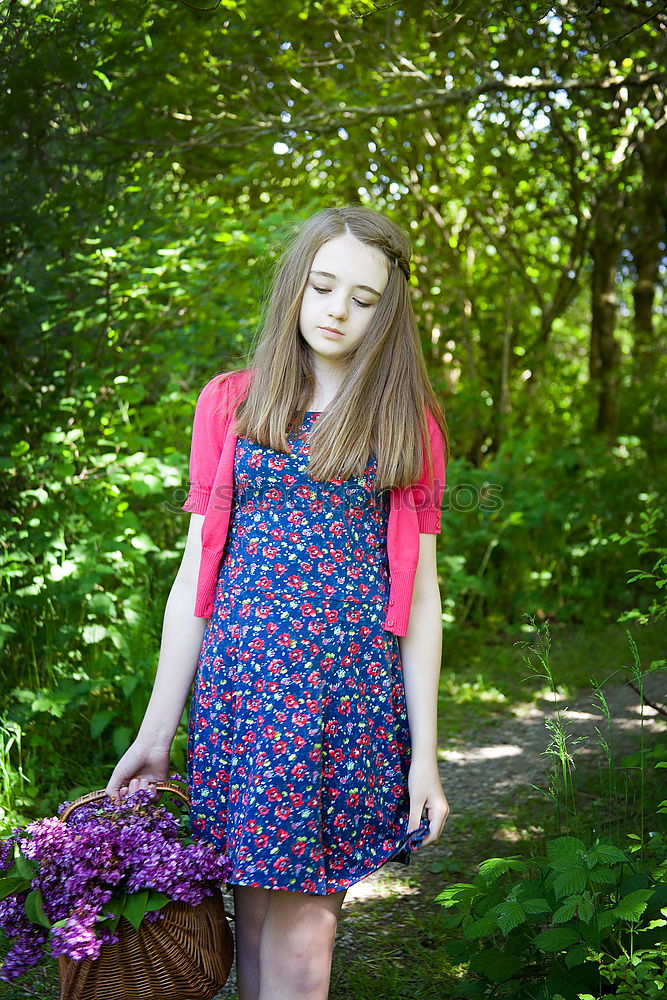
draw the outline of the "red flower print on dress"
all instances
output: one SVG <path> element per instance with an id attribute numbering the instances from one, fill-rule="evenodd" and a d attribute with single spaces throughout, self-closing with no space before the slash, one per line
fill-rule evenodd
<path id="1" fill-rule="evenodd" d="M 302 435 L 290 436 L 291 452 L 282 453 L 239 438 L 234 459 L 234 489 L 251 497 L 233 508 L 216 588 L 213 613 L 202 643 L 189 728 L 188 764 L 192 802 L 192 831 L 228 852 L 232 864 L 231 883 L 322 894 L 345 888 L 375 869 L 404 844 L 409 805 L 406 782 L 410 746 L 398 645 L 384 629 L 389 591 L 386 540 L 389 494 L 374 506 L 374 460 L 370 461 L 363 476 L 350 479 L 351 493 L 341 479 L 331 484 L 312 480 L 307 473 L 307 427 L 317 416 L 307 414 Z M 204 777 L 202 786 L 194 782 L 195 771 Z"/>

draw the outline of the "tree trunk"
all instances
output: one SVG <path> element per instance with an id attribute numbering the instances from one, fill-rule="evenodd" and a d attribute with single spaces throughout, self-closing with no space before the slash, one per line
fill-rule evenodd
<path id="1" fill-rule="evenodd" d="M 654 302 L 662 253 L 660 244 L 664 236 L 665 181 L 663 176 L 652 176 L 652 171 L 646 178 L 647 182 L 637 219 L 637 227 L 631 247 L 637 275 L 633 290 L 634 312 L 634 340 L 633 347 L 634 381 L 642 381 L 646 374 L 652 372 L 659 352 L 654 325 Z M 667 167 L 667 157 L 663 157 L 663 163 L 657 165 Z"/>
<path id="2" fill-rule="evenodd" d="M 617 299 L 616 293 L 617 264 L 620 251 L 619 228 L 609 212 L 603 211 L 599 215 L 591 251 L 593 265 L 591 295 L 591 330 L 589 364 L 590 381 L 597 391 L 597 407 L 596 432 L 612 437 L 616 434 L 618 419 L 618 408 L 620 345 L 615 335 Z"/>

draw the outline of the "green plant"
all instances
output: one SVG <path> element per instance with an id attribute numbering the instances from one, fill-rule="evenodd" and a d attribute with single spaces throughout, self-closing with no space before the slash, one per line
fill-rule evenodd
<path id="1" fill-rule="evenodd" d="M 664 505 L 655 494 L 649 495 L 643 494 L 641 498 L 646 502 L 646 507 L 640 513 L 638 530 L 627 530 L 623 533 L 613 533 L 610 539 L 624 545 L 635 542 L 639 556 L 651 556 L 652 564 L 650 569 L 638 568 L 630 570 L 629 583 L 650 581 L 658 593 L 653 592 L 647 609 L 643 611 L 637 608 L 626 611 L 619 617 L 619 621 L 634 620 L 641 624 L 662 619 L 667 616 L 667 545 L 665 541 L 666 518 Z"/>
<path id="2" fill-rule="evenodd" d="M 654 771 L 667 765 L 665 747 L 648 747 L 643 723 L 638 751 L 617 762 L 614 746 L 613 721 L 601 682 L 592 686 L 606 722 L 606 733 L 596 731 L 604 758 L 601 813 L 611 818 L 603 834 L 604 821 L 594 819 L 580 807 L 575 771 L 577 752 L 587 740 L 573 738 L 568 731 L 550 661 L 551 646 L 548 622 L 537 627 L 533 618 L 534 638 L 524 659 L 531 667 L 533 675 L 548 682 L 554 705 L 553 716 L 545 720 L 551 738 L 545 752 L 550 761 L 548 790 L 537 789 L 553 808 L 553 832 L 529 857 L 491 858 L 481 864 L 473 881 L 446 886 L 436 900 L 449 911 L 449 927 L 460 934 L 446 948 L 451 958 L 468 964 L 470 975 L 461 992 L 470 997 L 512 997 L 521 1000 L 576 1000 L 582 990 L 593 997 L 600 995 L 603 979 L 614 984 L 618 995 L 627 996 L 636 983 L 645 979 L 658 989 L 665 972 L 667 952 L 658 935 L 667 922 L 667 853 L 664 830 L 667 801 L 652 800 Z M 629 635 L 634 662 L 630 672 L 641 700 L 643 718 L 645 674 L 665 667 L 663 662 L 652 663 L 650 671 L 642 671 L 638 648 Z M 647 832 L 647 816 L 653 819 Z"/>
<path id="3" fill-rule="evenodd" d="M 643 945 L 645 957 L 664 964 L 667 954 L 655 942 L 655 930 L 667 924 L 664 917 L 667 894 L 664 838 L 658 833 L 642 848 L 643 871 L 633 854 L 598 839 L 588 847 L 581 839 L 567 836 L 548 841 L 545 855 L 528 860 L 520 858 L 491 858 L 481 864 L 473 882 L 450 885 L 436 899 L 451 912 L 449 926 L 463 934 L 446 948 L 451 958 L 467 962 L 478 980 L 468 984 L 466 996 L 512 996 L 525 999 L 557 993 L 574 998 L 583 985 L 593 990 L 598 984 L 598 964 L 603 958 L 609 968 L 624 956 L 630 960 Z"/>
<path id="4" fill-rule="evenodd" d="M 667 985 L 667 977 L 665 973 L 664 952 L 662 961 L 656 959 L 656 949 L 635 949 L 631 955 L 625 952 L 616 959 L 610 960 L 601 955 L 599 969 L 601 978 L 615 987 L 613 993 L 605 993 L 599 1000 L 650 1000 L 662 998 L 666 995 L 663 991 Z M 590 994 L 579 994 L 580 1000 L 597 1000 Z M 663 927 L 667 923 L 666 919 L 651 922 L 655 926 Z"/>

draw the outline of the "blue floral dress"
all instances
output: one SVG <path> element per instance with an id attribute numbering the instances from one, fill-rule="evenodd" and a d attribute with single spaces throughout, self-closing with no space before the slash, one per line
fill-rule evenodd
<path id="1" fill-rule="evenodd" d="M 205 630 L 190 711 L 188 757 L 192 832 L 226 852 L 231 862 L 230 884 L 325 894 L 345 889 L 390 860 L 407 861 L 429 829 L 425 818 L 416 832 L 408 836 L 410 740 L 397 636 L 383 629 L 388 593 L 387 533 L 388 493 L 374 490 L 376 459 L 371 457 L 363 476 L 326 483 L 313 480 L 308 473 L 308 431 L 319 414 L 309 410 L 302 427 L 289 433 L 290 455 L 238 438 L 234 466 L 234 502 L 210 620 Z"/>

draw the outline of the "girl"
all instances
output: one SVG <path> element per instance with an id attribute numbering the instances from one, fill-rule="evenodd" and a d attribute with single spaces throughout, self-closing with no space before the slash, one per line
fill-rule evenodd
<path id="1" fill-rule="evenodd" d="M 192 831 L 229 854 L 235 905 L 237 980 L 240 1000 L 320 1000 L 327 997 L 337 920 L 347 888 L 391 859 L 408 862 L 411 851 L 439 839 L 449 810 L 438 773 L 436 742 L 438 679 L 441 655 L 441 610 L 434 553 L 445 479 L 446 423 L 428 380 L 409 297 L 410 245 L 403 233 L 384 217 L 358 205 L 324 210 L 308 220 L 281 261 L 251 366 L 215 377 L 201 391 L 194 418 L 189 494 L 183 509 L 191 513 L 186 549 L 167 603 L 155 686 L 136 740 L 115 768 L 106 791 L 116 797 L 166 778 L 170 747 L 196 672 L 189 727 L 188 773 Z"/>

